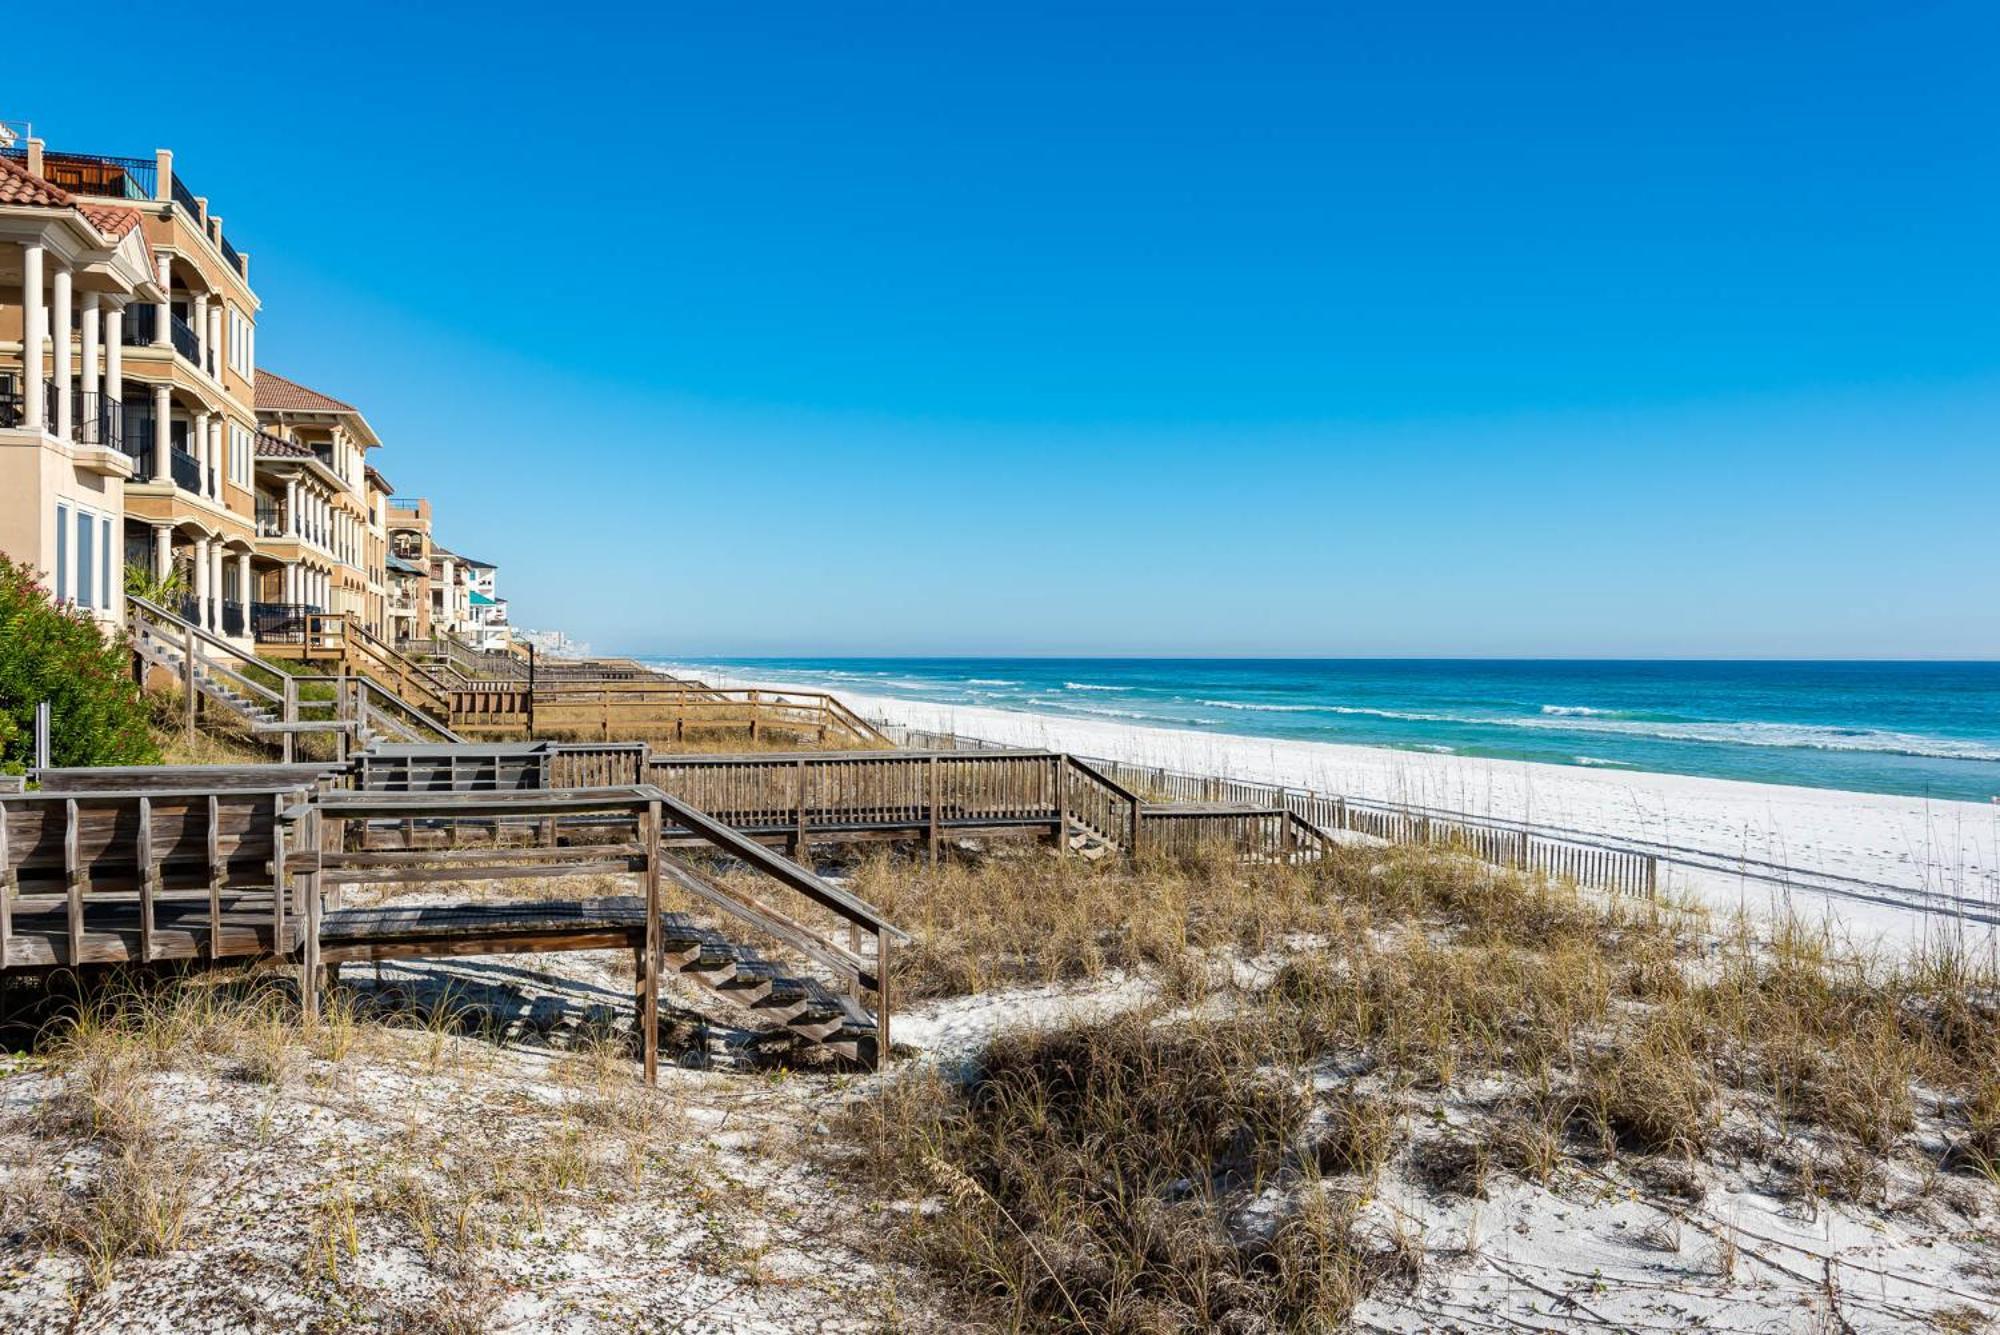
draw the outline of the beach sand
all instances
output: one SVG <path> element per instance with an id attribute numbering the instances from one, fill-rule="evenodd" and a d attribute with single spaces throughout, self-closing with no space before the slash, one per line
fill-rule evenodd
<path id="1" fill-rule="evenodd" d="M 1417 805 L 1643 846 L 1659 845 L 1734 866 L 1738 872 L 1665 865 L 1662 884 L 1722 909 L 1791 913 L 1836 927 L 1850 941 L 1896 949 L 1950 942 L 1986 953 L 2000 949 L 2000 806 L 1667 774 L 1485 759 L 1340 744 L 1259 738 L 842 692 L 847 704 L 871 719 L 991 741 L 1315 789 L 1325 793 Z M 1741 873 L 1755 863 L 1779 864 L 1805 873 L 1782 885 Z M 783 683 L 730 679 L 704 671 L 704 680 L 785 690 Z"/>

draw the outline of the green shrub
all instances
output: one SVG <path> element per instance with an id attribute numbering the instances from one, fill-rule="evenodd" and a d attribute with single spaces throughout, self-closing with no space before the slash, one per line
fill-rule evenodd
<path id="1" fill-rule="evenodd" d="M 0 767 L 17 770 L 32 762 L 34 707 L 45 699 L 52 705 L 52 761 L 63 766 L 156 763 L 159 756 L 147 726 L 148 712 L 130 672 L 130 654 L 121 637 L 110 637 L 85 614 L 56 606 L 31 569 L 0 554 Z"/>

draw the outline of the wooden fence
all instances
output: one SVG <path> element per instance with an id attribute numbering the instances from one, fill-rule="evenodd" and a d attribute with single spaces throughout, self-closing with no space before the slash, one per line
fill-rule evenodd
<path id="1" fill-rule="evenodd" d="M 1500 822 L 1372 800 L 1330 795 L 1311 790 L 1094 757 L 1077 760 L 1150 803 L 1223 805 L 1286 810 L 1319 831 L 1360 833 L 1394 844 L 1455 849 L 1486 861 L 1612 893 L 1651 896 L 1658 892 L 1659 855 Z M 891 728 L 904 745 L 976 755 L 1008 754 L 1009 747 L 922 730 Z M 1155 821 L 1147 817 L 1147 840 L 1154 839 Z"/>

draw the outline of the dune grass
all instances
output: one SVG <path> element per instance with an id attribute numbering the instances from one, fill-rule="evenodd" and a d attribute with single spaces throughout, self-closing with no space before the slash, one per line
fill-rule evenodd
<path id="1" fill-rule="evenodd" d="M 1355 1215 L 1389 1161 L 1442 1192 L 1479 1193 L 1496 1173 L 1543 1183 L 1615 1162 L 1672 1192 L 1700 1195 L 1705 1163 L 1762 1161 L 1802 1195 L 1880 1203 L 1891 1166 L 1908 1166 L 1930 1191 L 2000 1183 L 2000 983 L 1991 967 L 1944 955 L 1897 962 L 1871 958 L 1795 923 L 1768 932 L 1638 901 L 1606 901 L 1448 855 L 1346 849 L 1313 867 L 1202 865 L 1137 870 L 1015 859 L 951 869 L 932 879 L 888 861 L 864 865 L 856 885 L 919 935 L 905 957 L 918 989 L 934 996 L 1027 980 L 1084 979 L 1110 966 L 1151 966 L 1163 993 L 1140 1011 L 997 1040 L 956 1081 L 928 1066 L 853 1111 L 837 1158 L 874 1196 L 924 1205 L 895 1212 L 889 1236 L 988 1323 L 1003 1329 L 1325 1329 L 1375 1285 L 1412 1281 L 1422 1250 Z M 1244 981 L 1214 963 L 1287 942 L 1276 972 Z M 1435 1111 L 1448 1103 L 1465 1114 L 1444 1126 Z"/>

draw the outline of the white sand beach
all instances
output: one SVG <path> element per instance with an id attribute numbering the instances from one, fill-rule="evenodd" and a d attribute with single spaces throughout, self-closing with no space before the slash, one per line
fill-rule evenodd
<path id="1" fill-rule="evenodd" d="M 1667 774 L 1496 760 L 1348 745 L 1239 736 L 842 692 L 847 703 L 871 719 L 1013 745 L 1044 747 L 1188 771 L 1298 786 L 1344 796 L 1410 804 L 1687 854 L 1707 867 L 1667 864 L 1662 882 L 1719 908 L 1790 912 L 1836 924 L 1851 940 L 1898 949 L 1949 942 L 1984 952 L 2000 949 L 2000 806 Z M 1802 872 L 1782 884 L 1744 873 L 1769 871 L 1755 864 L 1776 864 Z M 705 680 L 787 689 L 784 683 L 747 681 L 704 671 Z"/>

